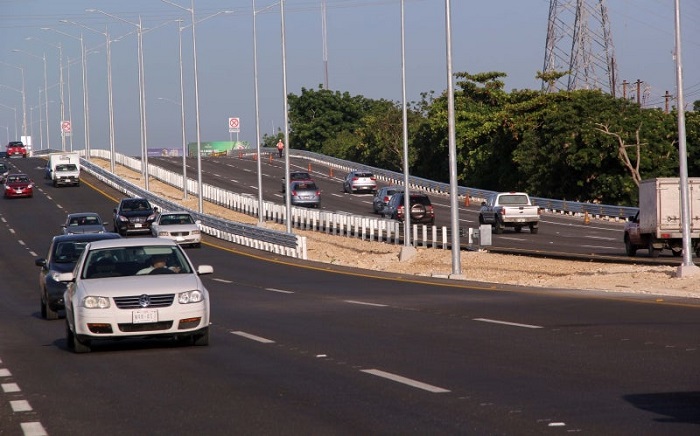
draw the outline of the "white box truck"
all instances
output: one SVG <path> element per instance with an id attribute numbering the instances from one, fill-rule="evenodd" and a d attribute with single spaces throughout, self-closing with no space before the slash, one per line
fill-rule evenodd
<path id="1" fill-rule="evenodd" d="M 670 250 L 674 256 L 681 256 L 683 247 L 682 238 L 681 205 L 680 178 L 655 178 L 641 181 L 639 188 L 639 212 L 626 223 L 624 237 L 626 252 L 629 256 L 634 256 L 638 249 L 647 249 L 650 257 L 658 257 L 664 248 Z M 688 178 L 691 249 L 700 257 L 700 177 Z"/>
<path id="2" fill-rule="evenodd" d="M 54 187 L 63 186 L 80 186 L 80 157 L 78 152 L 64 152 L 62 153 L 52 153 L 48 155 L 49 159 L 45 171 L 45 178 L 50 179 Z"/>

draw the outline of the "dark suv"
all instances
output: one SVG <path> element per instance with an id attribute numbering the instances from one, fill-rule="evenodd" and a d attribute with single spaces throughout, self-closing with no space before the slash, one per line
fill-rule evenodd
<path id="1" fill-rule="evenodd" d="M 410 193 L 410 223 L 434 225 L 435 221 L 435 215 L 433 206 L 428 196 L 422 193 Z M 381 213 L 383 217 L 397 220 L 404 221 L 404 200 L 405 192 L 398 192 L 392 195 L 387 205 L 382 209 Z"/>
<path id="2" fill-rule="evenodd" d="M 147 199 L 143 198 L 123 198 L 120 202 L 117 208 L 114 209 L 114 214 L 113 221 L 114 231 L 124 236 L 130 233 L 151 233 L 151 225 L 156 218 L 158 212 L 158 208 L 151 205 Z"/>

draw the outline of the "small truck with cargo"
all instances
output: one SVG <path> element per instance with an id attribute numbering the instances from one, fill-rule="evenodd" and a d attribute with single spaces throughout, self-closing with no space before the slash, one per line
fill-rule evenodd
<path id="1" fill-rule="evenodd" d="M 625 223 L 624 232 L 624 242 L 627 256 L 634 256 L 638 249 L 647 249 L 650 257 L 658 257 L 665 250 L 670 250 L 674 256 L 681 256 L 683 247 L 682 232 L 680 178 L 654 178 L 641 181 L 639 187 L 639 211 Z M 696 256 L 700 256 L 700 178 L 691 176 L 688 180 L 691 249 L 695 252 Z"/>
<path id="2" fill-rule="evenodd" d="M 48 160 L 45 171 L 45 178 L 50 179 L 54 187 L 63 186 L 80 186 L 80 155 L 76 152 L 64 152 L 62 153 L 49 153 Z"/>
<path id="3" fill-rule="evenodd" d="M 521 232 L 523 227 L 528 227 L 532 234 L 538 233 L 538 226 L 540 219 L 540 211 L 539 207 L 533 204 L 530 199 L 528 194 L 523 192 L 502 192 L 493 194 L 482 203 L 479 214 L 479 224 L 491 224 L 496 234 L 502 233 L 506 227 L 511 227 L 517 232 Z"/>

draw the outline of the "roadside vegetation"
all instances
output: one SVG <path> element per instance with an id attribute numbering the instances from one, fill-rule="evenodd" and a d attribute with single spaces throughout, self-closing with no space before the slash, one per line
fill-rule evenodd
<path id="1" fill-rule="evenodd" d="M 504 90 L 505 73 L 495 72 L 472 74 L 464 72 L 455 74 L 455 122 L 458 176 L 460 185 L 492 190 L 523 190 L 534 196 L 617 205 L 636 206 L 639 180 L 657 177 L 678 177 L 678 157 L 677 114 L 673 106 L 667 114 L 663 109 L 642 108 L 635 102 L 594 90 L 549 92 L 530 90 Z M 403 168 L 403 115 L 401 102 L 375 100 L 327 89 L 302 89 L 301 95 L 288 95 L 291 148 L 307 150 L 400 172 Z M 409 170 L 412 175 L 449 183 L 447 94 L 422 93 L 421 101 L 408 103 Z M 693 111 L 686 112 L 686 136 L 689 176 L 700 176 L 700 101 L 695 101 Z M 273 147 L 283 136 L 283 132 L 263 137 L 264 146 Z"/>

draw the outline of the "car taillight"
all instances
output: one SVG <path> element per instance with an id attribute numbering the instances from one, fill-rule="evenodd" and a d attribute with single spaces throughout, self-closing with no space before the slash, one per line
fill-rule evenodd
<path id="1" fill-rule="evenodd" d="M 292 190 L 291 193 L 292 196 L 296 196 L 297 194 L 295 190 Z"/>
<path id="2" fill-rule="evenodd" d="M 385 196 L 383 199 L 383 201 L 384 203 L 388 203 L 390 199 L 390 196 Z"/>
<path id="3" fill-rule="evenodd" d="M 353 177 L 352 181 L 356 181 L 360 179 L 357 177 Z"/>
<path id="4" fill-rule="evenodd" d="M 375 181 L 376 181 L 376 177 L 370 177 L 370 180 Z"/>
<path id="5" fill-rule="evenodd" d="M 426 206 L 426 212 L 431 215 L 434 215 L 434 210 L 432 205 L 428 205 L 430 206 Z"/>
<path id="6" fill-rule="evenodd" d="M 316 196 L 320 196 L 321 193 L 319 189 L 317 192 L 316 190 Z"/>

